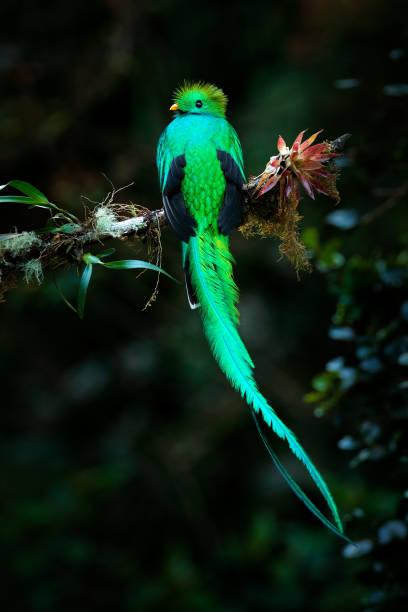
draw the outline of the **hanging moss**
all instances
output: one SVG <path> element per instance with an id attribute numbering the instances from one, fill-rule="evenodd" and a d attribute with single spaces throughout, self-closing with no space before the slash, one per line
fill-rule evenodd
<path id="1" fill-rule="evenodd" d="M 311 265 L 308 259 L 306 246 L 301 240 L 298 226 L 300 221 L 303 217 L 299 214 L 296 208 L 297 203 L 289 199 L 283 204 L 275 192 L 269 192 L 261 198 L 248 201 L 244 215 L 244 223 L 238 228 L 245 238 L 254 236 L 264 238 L 272 235 L 280 240 L 279 250 L 282 256 L 286 257 L 295 268 L 296 272 L 311 270 Z"/>
<path id="2" fill-rule="evenodd" d="M 36 280 L 38 284 L 41 284 L 44 276 L 42 264 L 41 260 L 37 259 L 33 259 L 21 265 L 21 269 L 24 274 L 24 278 L 27 284 L 28 284 L 34 280 Z"/>
<path id="3" fill-rule="evenodd" d="M 39 246 L 43 243 L 35 232 L 23 232 L 15 235 L 5 240 L 0 243 L 0 255 L 1 255 L 7 252 L 9 254 L 13 257 L 18 257 L 24 255 L 30 251 L 34 246 Z"/>

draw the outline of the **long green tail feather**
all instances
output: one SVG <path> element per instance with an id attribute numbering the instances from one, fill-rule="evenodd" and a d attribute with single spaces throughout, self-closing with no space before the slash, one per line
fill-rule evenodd
<path id="1" fill-rule="evenodd" d="M 252 408 L 251 413 L 253 417 L 257 430 L 266 448 L 276 467 L 288 484 L 292 490 L 313 514 L 326 526 L 337 535 L 345 540 L 349 543 L 355 545 L 348 537 L 344 535 L 343 531 L 339 529 L 330 521 L 322 513 L 302 490 L 298 484 L 293 479 L 282 464 L 276 454 L 271 447 L 262 430 L 255 412 Z"/>
<path id="2" fill-rule="evenodd" d="M 322 477 L 290 429 L 285 425 L 258 390 L 252 371 L 254 365 L 239 335 L 236 327 L 238 318 L 235 306 L 238 296 L 238 290 L 232 278 L 231 256 L 228 247 L 228 241 L 216 234 L 210 228 L 203 233 L 190 239 L 185 254 L 189 259 L 191 278 L 201 305 L 201 311 L 205 333 L 217 361 L 234 388 L 238 390 L 255 412 L 262 414 L 264 420 L 279 437 L 286 440 L 291 450 L 299 460 L 303 462 L 327 503 L 333 516 L 336 526 L 329 522 L 308 498 L 294 481 L 282 465 L 270 447 L 266 446 L 276 466 L 296 494 L 315 515 L 327 526 L 340 536 L 344 532 L 336 505 Z M 266 442 L 259 428 L 261 438 Z"/>
<path id="3" fill-rule="evenodd" d="M 220 265 L 228 266 L 229 260 L 222 262 L 215 252 L 214 243 L 217 237 L 213 234 L 205 233 L 200 238 L 194 237 L 190 239 L 188 253 L 193 283 L 198 295 L 199 300 L 202 305 L 202 314 L 205 332 L 217 361 L 221 364 L 222 352 L 219 352 L 217 342 L 219 337 L 228 337 L 232 347 L 239 352 L 241 358 L 247 367 L 255 367 L 232 321 L 224 295 L 225 291 L 238 292 L 231 276 L 228 280 L 231 286 L 230 290 L 220 279 Z M 209 336 L 205 322 L 210 316 L 215 323 L 216 330 L 220 335 Z M 228 378 L 230 373 L 223 368 Z M 227 276 L 224 271 L 223 276 Z"/>

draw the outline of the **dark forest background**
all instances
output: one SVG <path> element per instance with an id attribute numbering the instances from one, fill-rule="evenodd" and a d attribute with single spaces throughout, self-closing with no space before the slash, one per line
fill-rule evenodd
<path id="1" fill-rule="evenodd" d="M 159 134 L 170 119 L 171 93 L 185 78 L 206 80 L 222 87 L 230 98 L 229 117 L 240 135 L 248 174 L 259 173 L 275 150 L 279 133 L 290 143 L 301 129 L 322 129 L 329 140 L 349 131 L 353 134 L 341 163 L 340 208 L 322 196 L 301 201 L 303 236 L 309 248 L 314 271 L 298 280 L 292 267 L 280 258 L 275 241 L 232 237 L 237 282 L 241 290 L 242 335 L 254 359 L 259 386 L 314 459 L 337 499 L 348 536 L 360 544 L 354 549 L 325 529 L 290 492 L 263 449 L 244 401 L 229 386 L 212 357 L 202 333 L 199 316 L 188 309 L 183 287 L 162 278 L 157 302 L 142 312 L 156 282 L 155 273 L 97 270 L 91 283 L 84 322 L 65 306 L 49 273 L 43 286 L 21 284 L 0 307 L 1 370 L 0 485 L 0 596 L 2 611 L 246 611 L 339 610 L 375 612 L 405 608 L 407 604 L 408 459 L 406 430 L 408 413 L 408 227 L 407 198 L 408 4 L 402 0 L 295 0 L 291 2 L 213 2 L 104 0 L 88 2 L 1 0 L 0 184 L 15 178 L 30 181 L 55 202 L 81 216 L 88 199 L 100 202 L 110 189 L 103 172 L 119 187 L 135 181 L 122 198 L 154 209 L 161 206 L 154 154 Z M 0 232 L 42 227 L 48 213 L 4 203 L 0 212 Z M 163 268 L 181 279 L 179 244 L 169 231 L 163 231 Z M 313 489 L 301 465 L 271 436 L 273 443 L 300 484 L 313 496 Z M 69 299 L 75 300 L 79 275 L 74 268 L 56 272 L 57 283 Z M 146 258 L 143 244 L 118 245 L 119 256 Z"/>

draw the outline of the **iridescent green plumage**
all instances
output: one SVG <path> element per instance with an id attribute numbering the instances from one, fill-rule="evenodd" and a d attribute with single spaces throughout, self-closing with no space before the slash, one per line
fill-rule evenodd
<path id="1" fill-rule="evenodd" d="M 188 297 L 192 308 L 200 306 L 204 330 L 215 358 L 231 383 L 246 400 L 256 421 L 258 430 L 275 464 L 295 492 L 318 518 L 331 529 L 343 537 L 343 530 L 336 506 L 326 484 L 294 435 L 279 418 L 259 391 L 253 376 L 254 365 L 237 331 L 239 316 L 237 308 L 238 290 L 233 280 L 232 269 L 233 258 L 229 250 L 229 234 L 240 222 L 243 201 L 242 186 L 245 179 L 241 147 L 235 131 L 225 118 L 226 98 L 222 91 L 212 85 L 200 83 L 188 83 L 175 92 L 175 104 L 170 108 L 178 113 L 160 137 L 157 155 L 157 162 L 165 212 L 170 226 L 181 240 Z M 290 476 L 282 465 L 267 441 L 256 419 L 256 414 L 261 414 L 265 422 L 281 438 L 286 440 L 291 450 L 304 464 L 327 502 L 335 520 L 335 526 L 316 508 Z"/>

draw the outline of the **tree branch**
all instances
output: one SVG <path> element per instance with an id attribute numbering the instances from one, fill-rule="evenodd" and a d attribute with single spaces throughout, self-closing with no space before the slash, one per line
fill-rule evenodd
<path id="1" fill-rule="evenodd" d="M 147 242 L 151 252 L 157 254 L 159 229 L 166 224 L 163 208 L 151 211 L 143 207 L 115 202 L 115 197 L 120 190 L 113 189 L 102 203 L 96 205 L 82 223 L 70 213 L 49 202 L 46 197 L 34 187 L 21 181 L 13 181 L 8 184 L 26 195 L 1 196 L 0 201 L 21 203 L 33 206 L 47 207 L 53 214 L 46 228 L 33 232 L 12 233 L 0 235 L 0 299 L 5 292 L 17 285 L 19 277 L 24 276 L 27 282 L 34 280 L 41 281 L 44 269 L 81 263 L 86 248 L 111 239 L 127 240 L 137 238 Z M 334 141 L 322 143 L 321 148 L 325 156 L 320 169 L 319 182 L 313 178 L 312 173 L 301 170 L 307 155 L 306 140 L 303 153 L 297 149 L 296 140 L 291 150 L 287 148 L 283 140 L 278 143 L 279 154 L 270 158 L 264 171 L 258 177 L 251 177 L 247 185 L 243 186 L 245 201 L 242 223 L 238 229 L 246 236 L 273 234 L 281 240 L 280 250 L 294 265 L 296 270 L 309 268 L 305 247 L 300 241 L 297 225 L 301 217 L 297 211 L 299 199 L 299 180 L 313 198 L 312 188 L 338 199 L 335 181 L 338 175 L 331 158 L 338 155 L 345 142 L 344 135 Z M 309 147 L 315 136 L 309 138 Z M 321 178 L 327 173 L 328 179 Z"/>

